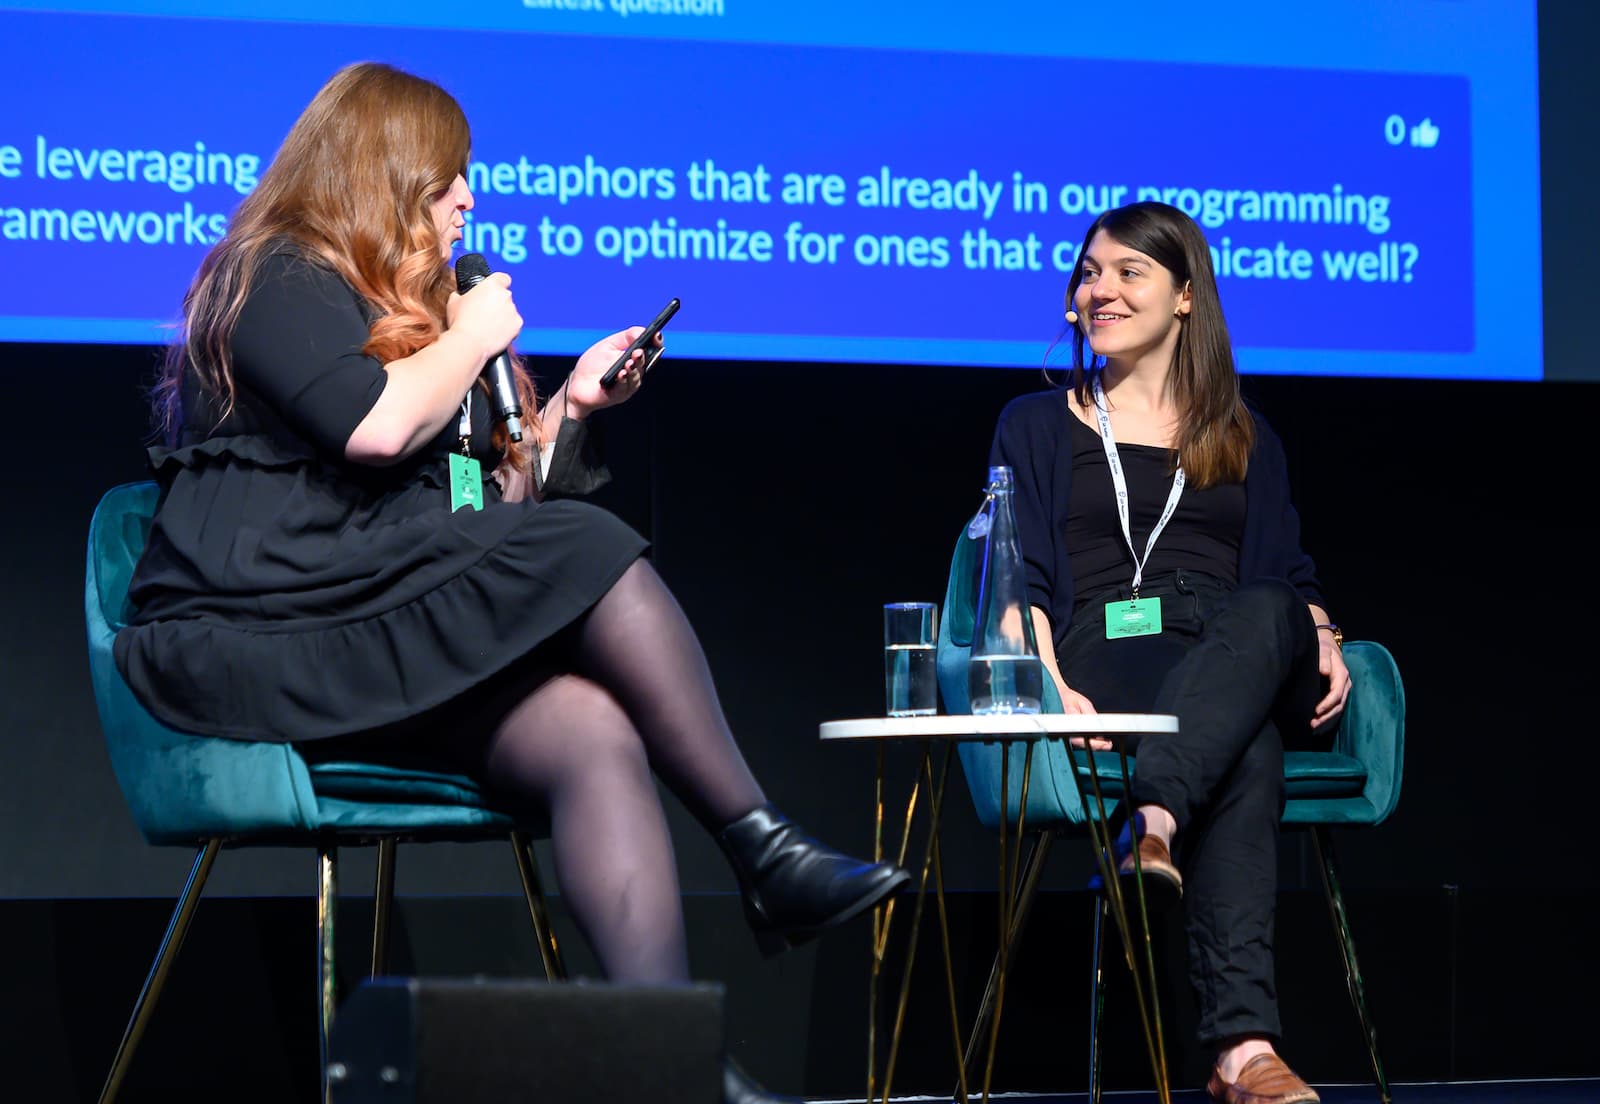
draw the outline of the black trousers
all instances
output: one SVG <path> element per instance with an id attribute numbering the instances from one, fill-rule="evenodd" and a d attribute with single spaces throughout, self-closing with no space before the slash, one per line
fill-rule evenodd
<path id="1" fill-rule="evenodd" d="M 1273 959 L 1278 834 L 1284 803 L 1283 754 L 1286 746 L 1312 746 L 1310 720 L 1323 690 L 1314 624 L 1303 599 L 1286 583 L 1268 579 L 1232 589 L 1218 579 L 1179 571 L 1144 583 L 1140 597 L 1161 596 L 1163 629 L 1160 635 L 1106 640 L 1103 610 L 1106 601 L 1127 597 L 1127 588 L 1084 596 L 1058 657 L 1065 681 L 1103 712 L 1158 712 L 1178 715 L 1180 733 L 1148 736 L 1137 744 L 1132 806 L 1157 803 L 1170 811 L 1178 824 L 1175 859 L 1184 875 L 1184 905 L 1191 982 L 1199 1005 L 1199 1042 L 1209 1047 L 1239 1035 L 1280 1036 Z"/>

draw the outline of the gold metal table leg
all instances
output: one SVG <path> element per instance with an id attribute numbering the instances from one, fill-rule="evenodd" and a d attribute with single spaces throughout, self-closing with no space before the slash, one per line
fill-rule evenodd
<path id="1" fill-rule="evenodd" d="M 898 860 L 903 866 L 923 782 L 930 793 L 927 836 L 921 872 L 912 907 L 911 925 L 881 1091 L 877 1079 L 876 1036 L 878 989 L 892 926 L 893 902 L 875 909 L 872 971 L 869 981 L 868 1065 L 868 1102 L 888 1103 L 905 1017 L 929 875 L 933 874 L 954 1052 L 958 1072 L 957 1099 L 964 1104 L 969 1100 L 968 1068 L 978 1037 L 976 1027 L 971 1044 L 963 1051 L 956 996 L 939 838 L 943 802 L 954 749 L 948 742 L 939 772 L 935 779 L 929 745 L 923 745 L 921 768 L 907 800 Z M 989 1026 L 982 1099 L 987 1104 L 991 1087 L 1009 954 L 1021 933 L 1021 895 L 1033 892 L 1049 841 L 1048 832 L 1030 858 L 1026 878 L 1022 877 L 1021 848 L 1026 829 L 1026 813 L 1035 740 L 1025 740 L 1019 811 L 1015 825 L 1003 813 L 998 835 L 999 952 L 990 995 L 986 992 L 983 1013 Z M 874 861 L 883 859 L 884 782 L 884 749 L 877 748 L 875 786 Z M 1009 799 L 1009 745 L 1002 756 L 1001 792 Z"/>
<path id="2" fill-rule="evenodd" d="M 1021 884 L 1013 903 L 1011 926 L 1005 951 L 1008 957 L 1014 956 L 1031 907 L 1037 896 L 1039 882 L 1055 835 L 1053 828 L 1040 831 L 1022 868 Z M 981 1044 L 987 1037 L 987 1030 L 994 1011 L 1000 962 L 999 947 L 975 1020 L 961 1059 L 961 1068 L 964 1073 L 972 1068 Z"/>
<path id="3" fill-rule="evenodd" d="M 869 1103 L 874 1100 L 876 1084 L 876 1034 L 877 998 L 882 965 L 884 940 L 891 901 L 879 903 L 872 911 L 873 919 L 872 958 L 869 975 L 867 1042 L 867 1080 L 865 1100 Z M 880 742 L 875 750 L 873 862 L 882 862 L 883 853 L 885 748 Z"/>
<path id="4" fill-rule="evenodd" d="M 1160 1104 L 1170 1104 L 1170 1085 L 1167 1070 L 1147 907 L 1137 843 L 1137 823 L 1131 805 L 1131 784 L 1125 747 L 1119 738 L 1116 751 L 1120 768 L 1130 833 L 1134 840 L 1132 850 L 1145 965 L 1147 969 L 1148 993 L 1137 962 L 1136 942 L 1122 893 L 1108 821 L 1093 748 L 1084 741 L 1089 778 L 1093 794 L 1092 806 L 1077 770 L 1072 772 L 1083 808 L 1105 893 L 1122 939 L 1125 961 L 1129 970 Z"/>
<path id="5" fill-rule="evenodd" d="M 942 870 L 942 857 L 937 840 L 934 845 L 934 864 L 936 899 L 938 907 L 939 923 L 955 1058 L 958 1072 L 956 1099 L 961 1104 L 968 1104 L 969 1099 L 966 1072 L 966 1058 L 962 1046 L 959 1014 L 957 1006 L 952 957 Z"/>
<path id="6" fill-rule="evenodd" d="M 998 1040 L 1000 1020 L 1003 1009 L 1013 921 L 1013 903 L 1026 815 L 1034 741 L 1028 740 L 1025 746 L 1019 805 L 1014 845 L 1007 847 L 1007 807 L 1009 803 L 1009 787 L 1008 766 L 1011 747 L 1003 745 L 1001 777 L 1001 808 L 999 838 L 999 855 L 1000 876 L 998 889 L 1000 912 L 994 1010 L 989 1027 L 989 1038 L 981 1096 L 983 1104 L 988 1104 Z"/>
<path id="7" fill-rule="evenodd" d="M 915 897 L 904 965 L 888 1057 L 886 1064 L 881 1099 L 884 1104 L 888 1102 L 909 996 L 909 989 L 929 876 L 938 840 L 943 799 L 954 745 L 947 743 L 937 786 L 930 785 L 929 820 L 927 838 L 919 882 Z M 918 787 L 924 773 L 932 780 L 931 758 L 928 746 L 924 744 L 922 756 L 922 769 L 918 775 Z M 914 787 L 911 805 L 907 809 L 907 837 L 916 794 Z M 886 918 L 884 936 L 887 943 L 888 923 Z"/>

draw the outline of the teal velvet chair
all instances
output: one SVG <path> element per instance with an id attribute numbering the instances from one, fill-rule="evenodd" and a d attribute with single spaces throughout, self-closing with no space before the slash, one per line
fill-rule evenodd
<path id="1" fill-rule="evenodd" d="M 1405 696 L 1397 666 L 1388 650 L 1373 641 L 1347 641 L 1342 651 L 1354 683 L 1333 749 L 1323 752 L 1289 751 L 1285 757 L 1287 799 L 1283 823 L 1311 831 L 1352 1002 L 1360 1023 L 1378 1092 L 1386 1104 L 1390 1098 L 1337 875 L 1328 828 L 1335 826 L 1376 826 L 1392 814 L 1398 800 L 1403 767 Z M 1002 746 L 961 743 L 960 756 L 979 821 L 996 830 L 1003 814 L 1013 826 L 1023 811 L 1031 847 L 1021 870 L 1008 947 L 1015 950 L 1051 844 L 1058 835 L 1087 830 L 1075 772 L 1088 785 L 1088 757 L 1057 739 L 1041 743 L 1034 755 L 1025 811 L 1020 809 L 1022 749 L 1013 747 L 1006 774 L 1008 794 L 1001 800 Z M 938 681 L 946 713 L 969 713 L 967 670 L 983 551 L 983 537 L 972 538 L 965 529 L 958 539 L 951 566 L 937 648 Z M 1090 1045 L 1090 1098 L 1100 1100 L 1099 1037 L 1105 925 L 1109 908 L 1103 894 L 1096 897 Z M 1123 779 L 1115 754 L 1100 753 L 1093 758 L 1100 790 L 1112 799 L 1123 796 Z M 966 1054 L 969 1066 L 990 1011 L 991 995 L 987 995 Z M 1051 679 L 1045 679 L 1042 709 L 1061 713 L 1063 704 Z"/>
<path id="2" fill-rule="evenodd" d="M 398 840 L 455 841 L 510 839 L 548 978 L 564 977 L 564 967 L 549 925 L 531 840 L 547 834 L 546 824 L 496 808 L 469 777 L 350 760 L 308 763 L 292 745 L 240 741 L 178 732 L 154 718 L 133 695 L 112 658 L 112 641 L 129 616 L 128 590 L 132 572 L 144 548 L 157 500 L 154 482 L 121 485 L 106 493 L 92 516 L 88 544 L 85 607 L 94 693 L 114 772 L 138 828 L 151 844 L 195 846 L 196 858 L 122 1040 L 99 1100 L 114 1100 L 180 946 L 217 853 L 223 847 L 305 845 L 318 854 L 318 965 L 323 1071 L 336 995 L 333 948 L 338 845 L 377 844 L 378 858 L 371 973 L 384 973 L 393 889 L 395 845 Z"/>

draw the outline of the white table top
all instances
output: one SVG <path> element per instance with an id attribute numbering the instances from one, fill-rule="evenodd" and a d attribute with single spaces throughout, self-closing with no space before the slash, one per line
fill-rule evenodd
<path id="1" fill-rule="evenodd" d="M 1033 714 L 941 715 L 847 719 L 825 722 L 820 725 L 820 739 L 824 741 L 903 739 L 965 740 L 1030 739 L 1079 735 L 1115 735 L 1178 732 L 1177 716 L 1163 714 L 1104 713 L 1100 714 Z"/>

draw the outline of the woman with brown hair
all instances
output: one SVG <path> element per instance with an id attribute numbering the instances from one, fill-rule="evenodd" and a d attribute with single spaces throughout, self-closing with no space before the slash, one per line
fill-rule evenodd
<path id="1" fill-rule="evenodd" d="M 1280 1029 L 1273 976 L 1272 936 L 1285 745 L 1305 745 L 1337 722 L 1351 685 L 1310 559 L 1301 548 L 1282 446 L 1265 422 L 1244 405 L 1206 241 L 1194 220 L 1167 204 L 1139 203 L 1105 212 L 1090 227 L 1066 291 L 1074 363 L 1067 387 L 1013 400 L 999 418 L 989 462 L 1013 468 L 1015 507 L 1040 655 L 1069 713 L 1152 712 L 1177 714 L 1180 732 L 1139 741 L 1131 807 L 1147 889 L 1184 900 L 1192 985 L 1200 1006 L 1199 1042 L 1217 1055 L 1207 1091 L 1230 1104 L 1294 1104 L 1319 1098 L 1275 1053 Z M 1133 832 L 1123 831 L 1121 870 L 1131 874 Z"/>
<path id="2" fill-rule="evenodd" d="M 642 352 L 607 391 L 597 381 L 641 330 L 635 326 L 594 343 L 552 399 L 540 404 L 527 374 L 516 368 L 529 430 L 520 444 L 492 421 L 481 371 L 522 329 L 506 275 L 496 274 L 458 295 L 448 259 L 474 200 L 464 180 L 471 139 L 461 107 L 439 86 L 381 64 L 344 68 L 317 93 L 199 271 L 185 299 L 185 339 L 173 347 L 155 396 L 166 443 L 150 452 L 163 497 L 129 595 L 139 611 L 116 641 L 116 661 L 140 699 L 162 720 L 184 730 L 234 738 L 298 742 L 307 755 L 409 756 L 473 774 L 506 796 L 547 808 L 563 894 L 609 979 L 649 984 L 689 979 L 674 857 L 652 769 L 719 841 L 737 874 L 752 927 L 768 952 L 805 940 L 868 909 L 907 879 L 893 865 L 861 863 L 810 840 L 768 804 L 726 725 L 699 643 L 678 605 L 642 555 L 646 543 L 610 513 L 573 499 L 608 478 L 587 439 L 587 418 L 639 390 Z M 729 1063 L 724 1083 L 727 1100 L 772 1100 Z"/>

